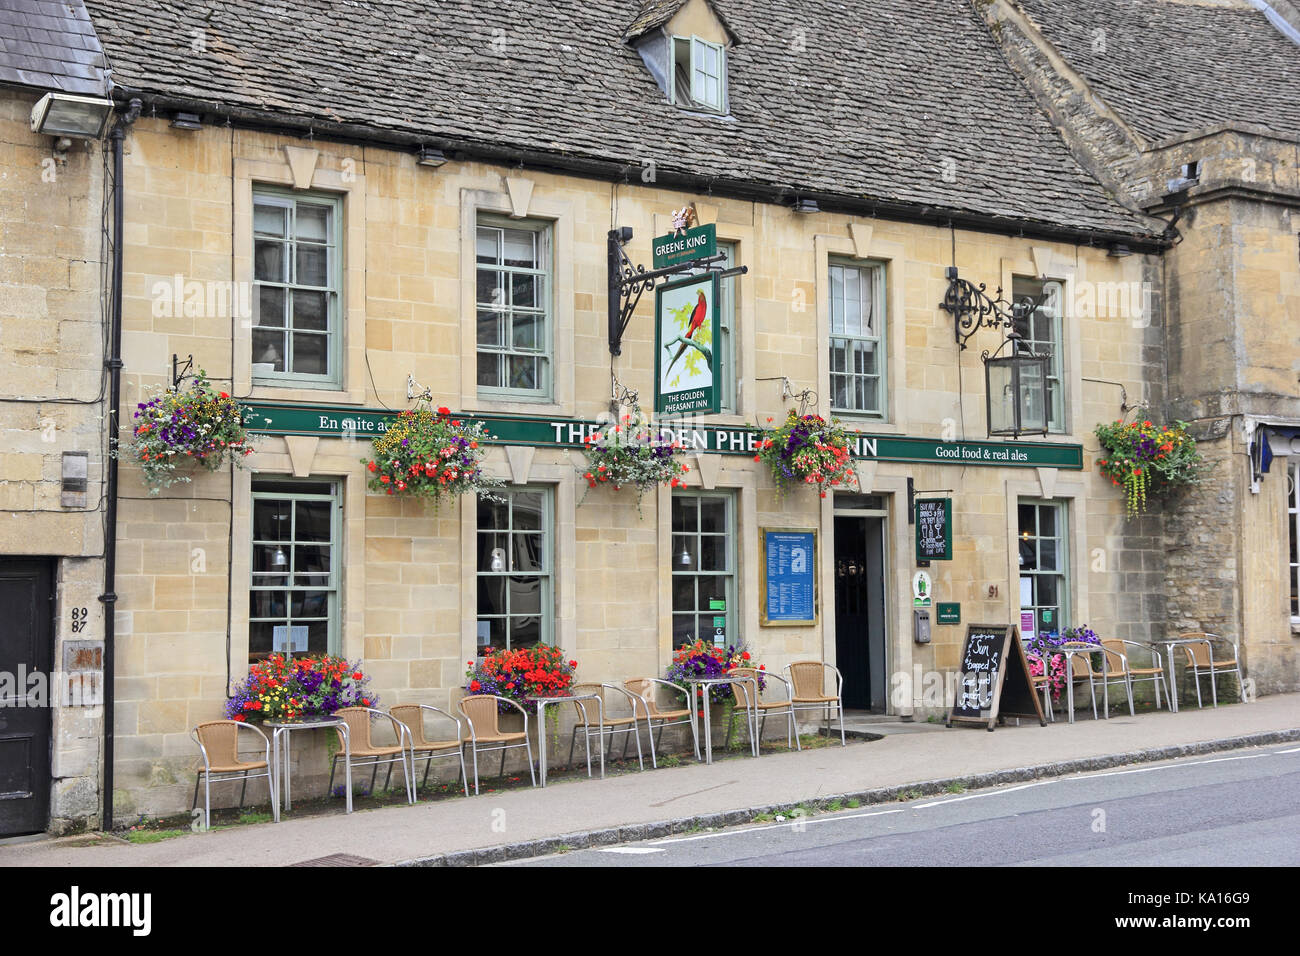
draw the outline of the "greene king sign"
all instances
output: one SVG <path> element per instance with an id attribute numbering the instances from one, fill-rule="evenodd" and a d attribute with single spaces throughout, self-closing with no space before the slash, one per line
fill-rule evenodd
<path id="1" fill-rule="evenodd" d="M 1007 467 L 1054 467 L 1069 470 L 1083 469 L 1082 445 L 1034 442 L 945 441 L 908 436 L 852 434 L 851 453 L 856 459 L 931 464 Z M 397 412 L 349 407 L 245 403 L 246 425 L 253 434 L 298 435 L 368 440 L 384 433 Z M 480 417 L 464 416 L 467 421 L 482 421 L 495 444 L 569 448 L 582 448 L 586 439 L 595 435 L 606 423 L 578 420 L 559 420 L 502 416 Z M 748 427 L 700 425 L 668 420 L 659 422 L 661 434 L 681 442 L 687 451 L 754 456 L 762 433 Z"/>

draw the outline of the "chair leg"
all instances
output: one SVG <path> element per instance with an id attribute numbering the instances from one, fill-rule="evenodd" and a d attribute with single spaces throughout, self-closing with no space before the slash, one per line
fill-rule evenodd
<path id="1" fill-rule="evenodd" d="M 244 770 L 243 775 L 241 789 L 241 794 L 239 804 L 239 808 L 241 812 L 244 807 L 246 795 L 246 791 L 248 779 L 248 770 Z"/>
<path id="2" fill-rule="evenodd" d="M 327 785 L 327 794 L 332 795 L 332 784 L 335 774 L 337 766 L 337 763 L 341 754 L 335 754 L 332 759 L 331 764 L 331 770 L 328 784 Z"/>
<path id="3" fill-rule="evenodd" d="M 504 765 L 506 758 L 508 748 L 504 744 L 501 748 L 502 755 L 500 767 L 499 780 L 503 780 L 504 776 Z"/>
<path id="4" fill-rule="evenodd" d="M 1126 687 L 1130 712 L 1130 716 L 1135 716 L 1135 712 L 1131 677 L 1132 676 L 1126 673 Z"/>
<path id="5" fill-rule="evenodd" d="M 191 810 L 193 811 L 197 806 L 197 801 L 200 785 L 202 780 L 205 775 L 206 771 L 201 770 L 196 773 L 196 780 L 192 804 Z"/>
<path id="6" fill-rule="evenodd" d="M 480 791 L 480 786 L 477 757 L 478 749 L 475 742 L 471 742 L 472 755 L 475 781 L 475 795 L 479 795 Z"/>
<path id="7" fill-rule="evenodd" d="M 533 788 L 537 786 L 536 774 L 534 770 L 532 753 L 531 748 L 531 741 L 526 736 L 525 740 L 525 744 L 528 757 L 530 773 Z"/>
<path id="8" fill-rule="evenodd" d="M 571 737 L 571 746 L 568 761 L 568 766 L 572 766 L 576 743 L 576 737 L 581 725 L 586 730 L 585 725 L 582 725 L 575 724 Z"/>
<path id="9" fill-rule="evenodd" d="M 639 770 L 644 772 L 644 765 L 643 752 L 640 735 L 639 725 L 634 718 L 630 733 L 635 736 L 637 746 Z M 657 769 L 657 765 L 655 762 L 653 746 L 653 740 L 651 740 L 652 750 L 652 768 Z"/>
<path id="10" fill-rule="evenodd" d="M 375 792 L 375 785 L 379 763 L 377 761 L 373 764 L 372 775 L 372 779 L 370 787 L 370 792 L 372 796 Z"/>
<path id="11" fill-rule="evenodd" d="M 1203 708 L 1199 678 L 1199 669 L 1195 667 L 1193 669 L 1194 679 L 1196 686 L 1198 704 L 1198 708 Z"/>
<path id="12" fill-rule="evenodd" d="M 204 780 L 205 784 L 205 830 L 211 831 L 210 809 L 211 805 L 210 788 L 210 774 L 205 774 Z"/>
<path id="13" fill-rule="evenodd" d="M 460 764 L 460 779 L 463 783 L 465 797 L 469 797 L 468 786 L 468 776 L 463 756 L 463 745 L 458 753 Z M 477 792 L 477 780 L 476 782 L 476 794 Z"/>
<path id="14" fill-rule="evenodd" d="M 840 724 L 842 748 L 846 746 L 844 718 L 842 697 L 837 702 L 838 716 Z"/>
<path id="15" fill-rule="evenodd" d="M 1210 674 L 1211 680 L 1211 685 L 1212 701 L 1213 707 L 1217 709 L 1217 675 L 1223 672 L 1217 670 L 1214 665 L 1213 660 L 1211 660 Z"/>
<path id="16" fill-rule="evenodd" d="M 391 773 L 393 766 L 390 761 L 387 768 L 385 786 L 385 791 L 389 790 L 391 785 Z"/>

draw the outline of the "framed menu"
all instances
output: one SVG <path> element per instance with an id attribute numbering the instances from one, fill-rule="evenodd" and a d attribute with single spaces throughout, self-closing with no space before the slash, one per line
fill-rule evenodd
<path id="1" fill-rule="evenodd" d="M 764 626 L 791 626 L 816 624 L 818 609 L 816 545 L 817 533 L 815 529 L 760 529 L 760 593 L 761 597 L 760 624 Z"/>

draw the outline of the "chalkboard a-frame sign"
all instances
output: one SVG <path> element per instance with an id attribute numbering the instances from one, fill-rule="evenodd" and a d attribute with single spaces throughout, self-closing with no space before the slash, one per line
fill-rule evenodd
<path id="1" fill-rule="evenodd" d="M 945 724 L 950 728 L 955 723 L 984 724 L 991 733 L 1000 719 L 1007 716 L 1037 718 L 1043 727 L 1047 724 L 1037 696 L 1034 692 L 1027 659 L 1015 625 L 970 624 L 962 646 L 955 698 Z"/>
<path id="2" fill-rule="evenodd" d="M 915 540 L 917 561 L 952 560 L 951 522 L 952 514 L 952 498 L 942 498 L 940 499 L 916 499 L 915 504 Z"/>

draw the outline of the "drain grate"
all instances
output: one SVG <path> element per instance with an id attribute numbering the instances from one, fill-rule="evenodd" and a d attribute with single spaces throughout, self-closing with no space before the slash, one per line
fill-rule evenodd
<path id="1" fill-rule="evenodd" d="M 380 861 L 372 859 L 349 854 L 340 853 L 298 862 L 289 865 L 295 867 L 367 867 L 380 865 Z"/>

